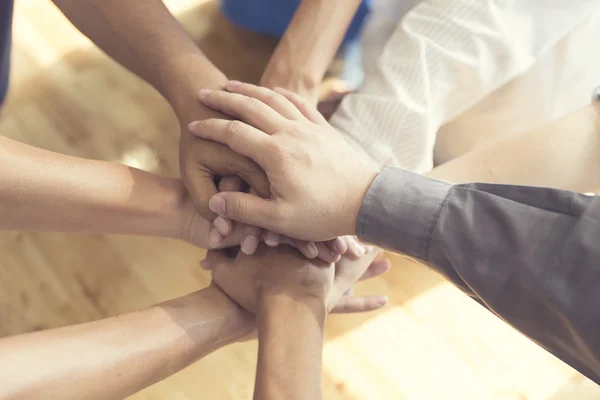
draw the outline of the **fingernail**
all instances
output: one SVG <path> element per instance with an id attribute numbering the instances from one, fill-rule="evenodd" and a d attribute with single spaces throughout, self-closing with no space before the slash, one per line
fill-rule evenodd
<path id="1" fill-rule="evenodd" d="M 232 80 L 228 82 L 227 87 L 236 87 L 242 84 L 242 82 L 236 80 Z"/>
<path id="2" fill-rule="evenodd" d="M 230 233 L 229 230 L 229 223 L 223 218 L 219 216 L 214 220 L 213 224 L 216 229 L 223 235 L 226 235 Z"/>
<path id="3" fill-rule="evenodd" d="M 214 91 L 215 90 L 209 89 L 201 89 L 199 92 L 199 97 L 201 97 L 201 98 Z"/>
<path id="4" fill-rule="evenodd" d="M 318 256 L 318 249 L 315 243 L 311 242 L 309 243 L 308 244 L 307 249 L 309 257 L 314 258 Z"/>
<path id="5" fill-rule="evenodd" d="M 210 230 L 209 236 L 208 243 L 211 248 L 218 248 L 222 243 L 222 236 L 217 230 L 213 229 Z"/>
<path id="6" fill-rule="evenodd" d="M 209 209 L 213 212 L 220 215 L 224 215 L 225 213 L 225 201 L 221 196 L 215 195 L 209 201 Z"/>
<path id="7" fill-rule="evenodd" d="M 383 306 L 387 304 L 389 300 L 387 296 L 382 296 L 377 299 L 377 303 L 379 306 Z"/>
<path id="8" fill-rule="evenodd" d="M 334 247 L 339 254 L 344 254 L 347 252 L 348 248 L 344 240 L 338 237 L 339 238 L 336 238 L 334 243 Z"/>
<path id="9" fill-rule="evenodd" d="M 248 236 L 244 237 L 241 243 L 241 250 L 245 253 L 243 254 L 251 255 L 255 252 L 259 244 L 258 239 L 258 238 L 254 236 Z"/>
<path id="10" fill-rule="evenodd" d="M 200 261 L 200 266 L 202 269 L 209 270 L 210 268 L 210 263 L 205 259 Z"/>
<path id="11" fill-rule="evenodd" d="M 276 234 L 275 234 L 271 232 L 267 232 L 264 239 L 265 244 L 270 247 L 276 247 L 278 244 L 278 242 L 276 238 Z"/>
<path id="12" fill-rule="evenodd" d="M 192 130 L 200 124 L 200 121 L 193 121 L 189 123 L 188 122 L 188 127 L 191 131 Z"/>

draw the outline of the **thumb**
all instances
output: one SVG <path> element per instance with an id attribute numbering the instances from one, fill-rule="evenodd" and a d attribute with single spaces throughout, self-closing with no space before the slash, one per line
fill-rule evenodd
<path id="1" fill-rule="evenodd" d="M 240 222 L 279 232 L 278 222 L 281 219 L 276 216 L 280 215 L 277 204 L 272 200 L 261 198 L 251 194 L 236 192 L 223 192 L 213 196 L 209 202 L 209 207 L 211 211 L 221 216 Z"/>

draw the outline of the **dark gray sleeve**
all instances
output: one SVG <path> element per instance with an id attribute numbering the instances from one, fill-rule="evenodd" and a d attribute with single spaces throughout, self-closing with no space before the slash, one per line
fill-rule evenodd
<path id="1" fill-rule="evenodd" d="M 385 168 L 374 181 L 365 198 L 359 214 L 357 230 L 361 239 L 421 260 L 497 315 L 545 348 L 596 382 L 600 384 L 600 198 L 556 189 L 503 185 L 479 184 L 453 185 L 394 168 Z"/>

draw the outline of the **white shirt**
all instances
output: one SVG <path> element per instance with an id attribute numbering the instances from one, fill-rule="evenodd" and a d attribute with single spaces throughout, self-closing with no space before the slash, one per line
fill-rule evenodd
<path id="1" fill-rule="evenodd" d="M 364 32 L 364 58 L 365 80 L 359 92 L 346 96 L 332 120 L 332 125 L 343 133 L 351 144 L 377 165 L 392 165 L 422 173 L 429 171 L 434 164 L 434 146 L 436 162 L 444 162 L 501 136 L 530 129 L 589 104 L 592 91 L 600 82 L 600 0 L 380 0 L 376 1 L 373 15 Z"/>

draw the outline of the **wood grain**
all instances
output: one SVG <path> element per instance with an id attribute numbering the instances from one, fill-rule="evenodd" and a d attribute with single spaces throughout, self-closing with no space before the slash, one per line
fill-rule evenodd
<path id="1" fill-rule="evenodd" d="M 380 312 L 364 315 L 331 317 L 328 323 L 325 353 L 324 399 L 387 399 L 534 400 L 591 399 L 600 397 L 599 388 L 516 332 L 427 269 L 397 256 L 392 257 L 394 269 L 383 277 L 359 284 L 358 293 L 382 293 L 390 296 L 391 304 Z M 16 6 L 11 90 L 0 119 L 0 134 L 50 150 L 83 157 L 118 161 L 166 175 L 177 175 L 177 123 L 167 104 L 149 87 L 107 58 L 76 30 L 45 0 L 18 0 Z M 179 242 L 163 239 L 93 235 L 4 232 L 0 234 L 0 335 L 10 335 L 97 319 L 148 306 L 207 285 L 210 277 L 197 266 L 203 252 Z M 269 38 L 235 29 L 219 15 L 217 4 L 210 1 L 173 0 L 167 3 L 200 45 L 231 78 L 257 80 L 275 43 Z M 130 397 L 137 400 L 246 399 L 251 398 L 256 354 L 256 342 L 225 348 L 168 379 Z"/>

